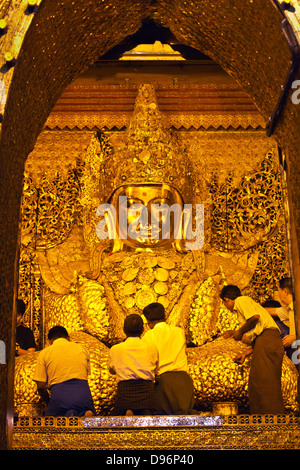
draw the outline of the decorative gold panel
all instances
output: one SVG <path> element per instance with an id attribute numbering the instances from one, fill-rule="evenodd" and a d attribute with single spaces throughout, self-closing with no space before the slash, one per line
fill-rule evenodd
<path id="1" fill-rule="evenodd" d="M 215 83 L 198 84 L 192 83 L 188 84 L 182 83 L 172 85 L 156 84 L 156 92 L 159 108 L 168 121 L 168 126 L 177 129 L 221 129 L 265 129 L 265 122 L 248 96 L 238 84 L 233 82 L 226 84 Z M 125 85 L 94 85 L 86 86 L 73 84 L 67 87 L 57 102 L 52 112 L 45 123 L 45 129 L 79 129 L 83 130 L 104 129 L 111 130 L 115 127 L 119 130 L 129 125 L 134 107 L 134 103 L 138 89 L 138 85 L 133 83 Z M 129 70 L 120 68 L 120 64 L 116 64 L 116 73 L 129 75 L 133 74 Z M 157 73 L 162 74 L 161 66 L 156 67 Z M 185 70 L 183 62 L 180 69 Z M 170 69 L 166 68 L 166 73 L 170 73 Z M 177 70 L 172 70 L 175 75 Z M 184 81 L 185 77 L 179 81 Z"/>

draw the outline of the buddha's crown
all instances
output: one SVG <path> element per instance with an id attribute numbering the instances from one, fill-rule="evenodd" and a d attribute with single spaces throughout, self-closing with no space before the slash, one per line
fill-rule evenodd
<path id="1" fill-rule="evenodd" d="M 164 125 L 164 119 L 159 111 L 153 86 L 149 84 L 142 84 L 139 88 L 132 117 L 124 141 L 124 145 L 116 149 L 104 158 L 101 178 L 103 187 L 102 192 L 108 198 L 118 187 L 126 185 L 151 184 L 167 184 L 176 188 L 181 195 L 185 203 L 192 203 L 192 191 L 190 163 L 183 147 L 178 140 Z"/>

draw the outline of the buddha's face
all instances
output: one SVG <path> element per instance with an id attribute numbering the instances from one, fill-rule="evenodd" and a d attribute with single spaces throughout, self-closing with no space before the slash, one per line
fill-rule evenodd
<path id="1" fill-rule="evenodd" d="M 182 209 L 183 205 L 182 200 L 178 192 L 173 188 L 167 185 L 145 185 L 133 186 L 120 187 L 114 194 L 111 203 L 116 209 L 117 218 L 116 222 L 118 238 L 123 244 L 133 248 L 150 248 L 166 246 L 173 243 L 181 220 Z"/>

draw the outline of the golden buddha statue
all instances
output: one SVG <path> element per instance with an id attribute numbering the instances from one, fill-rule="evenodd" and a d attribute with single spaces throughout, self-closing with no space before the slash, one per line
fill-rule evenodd
<path id="1" fill-rule="evenodd" d="M 49 287 L 45 294 L 45 330 L 59 323 L 66 327 L 72 339 L 86 345 L 91 355 L 92 370 L 90 385 L 97 413 L 107 414 L 113 406 L 116 383 L 107 368 L 108 348 L 124 338 L 123 327 L 124 318 L 131 313 L 141 314 L 145 306 L 157 300 L 165 306 L 167 322 L 183 327 L 186 333 L 190 373 L 194 381 L 196 409 L 210 409 L 214 402 L 235 402 L 243 408 L 247 403 L 247 385 L 251 358 L 241 366 L 234 362 L 233 358 L 247 346 L 240 342 L 222 338 L 222 331 L 236 328 L 237 322 L 221 303 L 219 293 L 224 282 L 238 284 L 241 289 L 247 286 L 254 272 L 257 256 L 254 250 L 238 253 L 220 253 L 209 247 L 209 226 L 204 226 L 211 208 L 201 206 L 205 189 L 196 178 L 185 150 L 177 139 L 164 126 L 157 105 L 153 86 L 143 84 L 139 90 L 132 119 L 128 128 L 126 144 L 114 150 L 103 134 L 95 134 L 89 147 L 81 182 L 81 195 L 83 231 L 76 227 L 68 239 L 55 248 L 37 253 L 44 282 Z M 16 360 L 16 407 L 39 401 L 32 379 L 37 353 Z M 288 410 L 295 410 L 297 372 L 291 361 L 284 357 L 282 384 L 285 405 Z M 203 239 L 203 225 L 206 233 Z"/>

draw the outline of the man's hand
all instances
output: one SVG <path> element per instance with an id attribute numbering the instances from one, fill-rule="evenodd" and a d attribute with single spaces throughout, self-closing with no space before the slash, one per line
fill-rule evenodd
<path id="1" fill-rule="evenodd" d="M 239 330 L 228 330 L 223 333 L 223 337 L 226 339 L 231 338 L 235 339 L 237 341 L 242 339 L 243 333 Z"/>
<path id="2" fill-rule="evenodd" d="M 227 330 L 221 335 L 226 339 L 227 339 L 232 337 L 235 331 L 236 330 Z"/>
<path id="3" fill-rule="evenodd" d="M 243 364 L 246 358 L 247 357 L 253 353 L 253 351 L 252 347 L 251 347 L 239 354 L 234 358 L 234 362 L 239 364 Z"/>
<path id="4" fill-rule="evenodd" d="M 246 356 L 245 352 L 239 354 L 233 359 L 235 363 L 242 364 L 244 363 Z"/>
<path id="5" fill-rule="evenodd" d="M 240 329 L 239 330 L 235 330 L 233 333 L 232 337 L 237 341 L 240 341 L 242 339 L 243 335 L 243 334 Z"/>
<path id="6" fill-rule="evenodd" d="M 37 389 L 41 399 L 46 405 L 48 404 L 50 399 L 49 394 L 47 389 L 46 384 L 45 382 L 36 381 L 37 385 Z"/>

